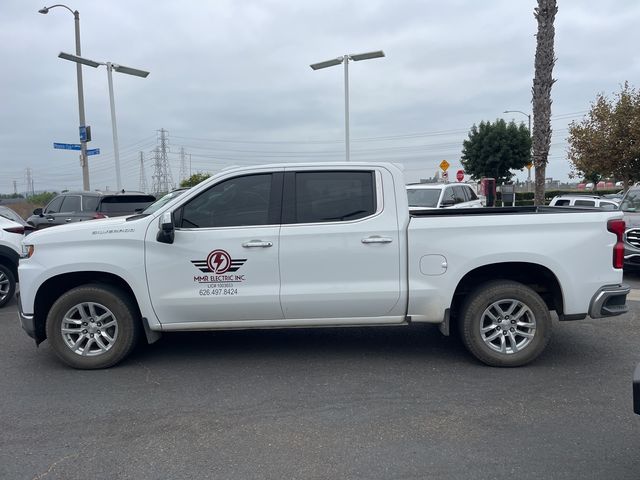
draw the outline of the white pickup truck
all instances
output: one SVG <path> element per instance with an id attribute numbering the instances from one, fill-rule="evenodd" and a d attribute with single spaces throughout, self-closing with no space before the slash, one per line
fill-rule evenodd
<path id="1" fill-rule="evenodd" d="M 393 164 L 317 163 L 248 167 L 223 171 L 148 214 L 63 225 L 26 236 L 20 266 L 20 317 L 23 328 L 38 344 L 47 338 L 55 355 L 72 367 L 87 369 L 110 367 L 125 358 L 143 334 L 151 344 L 164 332 L 202 330 L 340 326 L 438 324 L 445 335 L 454 324 L 468 350 L 481 361 L 491 366 L 518 366 L 530 362 L 543 351 L 551 336 L 553 310 L 562 321 L 624 314 L 628 286 L 622 284 L 624 222 L 621 213 L 548 207 L 448 209 L 409 213 L 403 171 Z"/>

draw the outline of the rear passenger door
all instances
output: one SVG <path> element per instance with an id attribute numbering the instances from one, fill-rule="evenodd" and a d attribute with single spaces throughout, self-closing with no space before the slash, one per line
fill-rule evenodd
<path id="1" fill-rule="evenodd" d="M 383 198 L 382 178 L 388 182 L 390 195 L 394 193 L 391 174 L 383 169 L 341 169 L 316 171 L 309 169 L 286 170 L 282 224 L 280 235 L 280 268 L 281 284 L 280 299 L 285 318 L 294 319 L 334 319 L 337 325 L 360 317 L 363 322 L 379 317 L 399 315 L 404 306 L 400 304 L 400 256 L 399 233 L 395 198 Z"/>

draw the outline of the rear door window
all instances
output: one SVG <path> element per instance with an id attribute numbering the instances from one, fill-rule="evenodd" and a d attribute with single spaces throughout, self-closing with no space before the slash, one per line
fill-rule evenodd
<path id="1" fill-rule="evenodd" d="M 68 195 L 64 197 L 64 198 L 60 212 L 71 213 L 77 212 L 81 211 L 81 197 L 78 195 Z"/>
<path id="2" fill-rule="evenodd" d="M 466 201 L 464 189 L 462 186 L 458 185 L 451 187 L 453 188 L 453 192 L 455 204 L 463 203 Z"/>
<path id="3" fill-rule="evenodd" d="M 321 171 L 317 172 L 296 172 L 293 184 L 295 192 L 295 199 L 289 213 L 294 218 L 287 218 L 285 223 L 310 223 L 351 221 L 360 219 L 374 214 L 376 210 L 375 180 L 373 171 Z"/>
<path id="4" fill-rule="evenodd" d="M 595 207 L 595 201 L 593 200 L 575 200 L 574 205 L 575 206 L 582 206 Z"/>
<path id="5" fill-rule="evenodd" d="M 557 206 L 566 206 L 570 204 L 570 201 L 567 199 L 560 199 L 556 201 L 554 205 Z"/>
<path id="6" fill-rule="evenodd" d="M 478 198 L 476 194 L 472 189 L 471 187 L 467 186 L 463 186 L 464 191 L 466 195 L 467 201 L 473 201 L 478 200 Z"/>

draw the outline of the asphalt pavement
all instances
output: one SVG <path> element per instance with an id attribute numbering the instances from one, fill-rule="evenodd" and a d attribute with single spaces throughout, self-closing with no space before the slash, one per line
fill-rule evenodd
<path id="1" fill-rule="evenodd" d="M 156 344 L 139 348 L 134 355 L 117 367 L 99 371 L 74 371 L 57 362 L 45 341 L 38 349 L 18 326 L 15 302 L 0 311 L 0 479 L 338 479 L 636 479 L 640 478 L 640 416 L 632 414 L 631 375 L 640 358 L 640 302 L 632 301 L 630 313 L 617 318 L 556 323 L 553 338 L 546 352 L 534 364 L 514 369 L 489 368 L 476 362 L 455 337 L 444 337 L 432 326 L 250 331 L 166 335 Z M 640 275 L 628 278 L 635 291 L 640 301 Z"/>

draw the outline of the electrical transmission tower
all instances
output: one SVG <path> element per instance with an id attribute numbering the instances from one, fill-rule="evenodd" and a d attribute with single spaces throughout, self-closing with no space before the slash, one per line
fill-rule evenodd
<path id="1" fill-rule="evenodd" d="M 18 192 L 17 187 L 17 181 L 15 180 L 13 180 L 13 186 L 14 192 L 14 196 L 17 196 Z"/>
<path id="2" fill-rule="evenodd" d="M 34 181 L 33 177 L 32 170 L 31 168 L 26 168 L 25 170 L 26 196 L 29 197 L 35 195 L 34 186 Z"/>
<path id="3" fill-rule="evenodd" d="M 152 176 L 152 189 L 154 194 L 157 194 L 170 191 L 174 188 L 174 184 L 168 158 L 168 153 L 169 149 L 167 135 L 167 131 L 162 128 L 159 132 L 158 140 L 159 144 L 154 150 L 154 172 Z"/>
<path id="4" fill-rule="evenodd" d="M 139 152 L 140 158 L 139 157 L 140 163 L 140 167 L 139 186 L 139 190 L 145 193 L 149 192 L 148 191 L 148 187 L 145 169 L 144 164 L 144 154 L 143 152 Z"/>
<path id="5" fill-rule="evenodd" d="M 180 152 L 180 165 L 179 178 L 179 182 L 181 182 L 187 178 L 189 176 L 187 171 L 186 160 L 186 156 L 184 147 L 181 147 Z"/>

